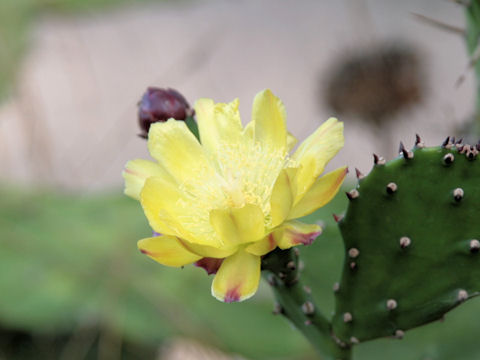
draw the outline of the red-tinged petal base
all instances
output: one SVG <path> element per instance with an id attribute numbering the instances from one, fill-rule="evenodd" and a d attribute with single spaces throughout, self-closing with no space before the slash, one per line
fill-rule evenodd
<path id="1" fill-rule="evenodd" d="M 205 257 L 194 263 L 195 266 L 203 268 L 207 273 L 209 275 L 216 274 L 219 268 L 223 261 L 223 259 Z"/>
<path id="2" fill-rule="evenodd" d="M 290 232 L 292 237 L 292 240 L 291 240 L 294 245 L 301 245 L 299 244 L 307 245 L 311 245 L 316 238 L 321 234 L 321 231 L 315 231 L 317 232 L 312 232 L 303 234 L 303 233 Z"/>
<path id="3" fill-rule="evenodd" d="M 295 220 L 284 223 L 282 227 L 274 232 L 274 236 L 276 241 L 279 248 L 283 249 L 287 249 L 293 246 L 302 245 L 310 245 L 321 233 L 321 226 L 314 224 L 305 224 Z"/>
<path id="4" fill-rule="evenodd" d="M 224 302 L 226 303 L 239 302 L 241 297 L 240 293 L 238 289 L 239 288 L 235 288 L 230 290 L 225 294 Z"/>
<path id="5" fill-rule="evenodd" d="M 260 257 L 246 252 L 243 249 L 234 254 L 224 259 L 212 283 L 212 295 L 222 302 L 237 302 L 245 300 L 254 295 L 259 285 L 261 266 L 260 262 Z"/>

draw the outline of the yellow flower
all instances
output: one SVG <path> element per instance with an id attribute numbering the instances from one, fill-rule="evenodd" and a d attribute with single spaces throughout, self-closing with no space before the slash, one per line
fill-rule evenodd
<path id="1" fill-rule="evenodd" d="M 139 200 L 152 228 L 161 235 L 140 240 L 137 245 L 142 252 L 163 265 L 178 267 L 195 262 L 213 272 L 218 269 L 212 284 L 212 294 L 219 300 L 227 302 L 246 300 L 255 293 L 259 285 L 261 257 L 276 248 L 286 249 L 299 244 L 310 244 L 321 232 L 320 226 L 303 223 L 294 219 L 307 215 L 329 202 L 337 192 L 348 170 L 345 166 L 319 177 L 328 162 L 344 145 L 343 124 L 332 117 L 323 124 L 299 146 L 293 154 L 288 155 L 297 140 L 286 131 L 286 116 L 283 104 L 269 89 L 256 94 L 253 105 L 252 121 L 244 127 L 241 123 L 237 99 L 228 104 L 216 103 L 209 99 L 200 99 L 195 104 L 201 144 L 182 121 L 170 120 L 152 125 L 148 136 L 148 149 L 156 162 L 138 159 L 128 162 L 123 174 L 126 184 L 125 193 Z"/>

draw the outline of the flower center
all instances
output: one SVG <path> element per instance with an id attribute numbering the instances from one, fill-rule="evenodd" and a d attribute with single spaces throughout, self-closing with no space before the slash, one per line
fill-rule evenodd
<path id="1" fill-rule="evenodd" d="M 181 223 L 194 234 L 203 237 L 210 238 L 214 243 L 218 241 L 216 234 L 211 225 L 209 215 L 212 209 L 242 208 L 245 204 L 255 204 L 261 208 L 265 217 L 265 227 L 271 227 L 270 204 L 270 199 L 273 187 L 280 172 L 284 167 L 293 165 L 293 160 L 289 159 L 285 151 L 267 148 L 258 143 L 244 141 L 237 143 L 225 143 L 220 146 L 218 153 L 212 162 L 216 172 L 215 176 L 208 178 L 203 174 L 199 174 L 181 186 L 180 190 L 186 195 L 182 205 L 186 209 L 186 213 L 181 216 Z"/>

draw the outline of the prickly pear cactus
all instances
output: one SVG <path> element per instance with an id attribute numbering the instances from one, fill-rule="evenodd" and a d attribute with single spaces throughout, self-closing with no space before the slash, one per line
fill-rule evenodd
<path id="1" fill-rule="evenodd" d="M 406 330 L 440 319 L 447 312 L 469 298 L 480 293 L 480 161 L 477 157 L 480 146 L 463 145 L 447 138 L 442 146 L 425 148 L 417 135 L 416 146 L 409 152 L 401 145 L 399 158 L 388 162 L 375 155 L 375 165 L 366 178 L 357 171 L 359 186 L 346 194 L 351 201 L 344 217 L 339 223 L 345 246 L 345 260 L 341 282 L 335 285 L 336 311 L 332 321 L 333 335 L 339 345 L 345 347 L 374 338 L 391 336 L 401 338 Z"/>

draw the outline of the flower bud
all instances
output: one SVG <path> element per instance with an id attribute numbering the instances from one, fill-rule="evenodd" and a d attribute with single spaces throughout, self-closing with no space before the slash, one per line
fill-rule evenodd
<path id="1" fill-rule="evenodd" d="M 139 123 L 142 133 L 138 135 L 144 138 L 147 138 L 149 129 L 151 124 L 157 122 L 163 122 L 171 118 L 178 120 L 184 120 L 188 117 L 193 116 L 194 111 L 183 96 L 178 91 L 169 88 L 165 89 L 149 87 L 138 104 L 138 115 Z"/>

